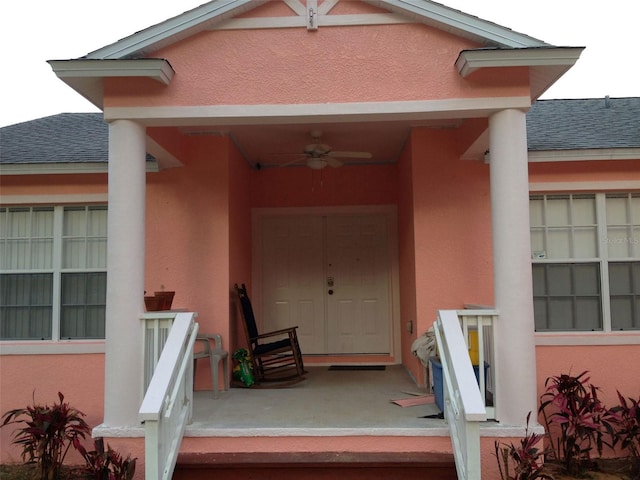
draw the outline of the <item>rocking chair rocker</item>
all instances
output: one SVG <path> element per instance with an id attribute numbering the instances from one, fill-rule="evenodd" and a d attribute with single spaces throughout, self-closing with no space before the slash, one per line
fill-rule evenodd
<path id="1" fill-rule="evenodd" d="M 287 384 L 296 383 L 304 379 L 305 372 L 296 332 L 297 326 L 260 334 L 258 330 L 251 303 L 244 283 L 240 288 L 236 283 L 235 288 L 238 296 L 249 353 L 253 368 L 256 383 L 267 382 L 287 382 Z"/>

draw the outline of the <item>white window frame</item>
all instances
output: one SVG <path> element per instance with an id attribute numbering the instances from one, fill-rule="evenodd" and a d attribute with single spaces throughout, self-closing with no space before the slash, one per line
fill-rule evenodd
<path id="1" fill-rule="evenodd" d="M 612 193 L 637 194 L 640 190 L 640 182 L 608 182 L 602 184 L 587 182 L 578 184 L 566 183 L 530 183 L 530 195 L 561 195 L 581 193 L 595 195 L 599 256 L 596 258 L 564 259 L 564 263 L 598 262 L 600 266 L 603 329 L 599 331 L 568 331 L 536 332 L 536 345 L 544 346 L 565 345 L 640 345 L 640 330 L 611 331 L 610 292 L 609 288 L 608 265 L 610 261 L 608 250 L 606 246 L 607 228 L 605 212 L 606 206 L 606 195 Z M 622 261 L 640 261 L 640 257 L 629 257 Z M 563 263 L 563 259 L 553 259 L 558 263 Z M 532 264 L 537 263 L 532 258 Z"/>
<path id="2" fill-rule="evenodd" d="M 81 354 L 99 354 L 105 352 L 105 339 L 78 339 L 68 340 L 59 338 L 60 314 L 59 308 L 55 309 L 55 299 L 52 315 L 52 340 L 12 340 L 0 341 L 0 355 Z M 98 194 L 74 195 L 0 195 L 0 206 L 7 208 L 21 206 L 29 207 L 52 206 L 62 209 L 67 206 L 107 205 L 108 195 L 99 193 Z M 56 286 L 56 280 L 54 275 L 53 299 L 58 298 L 58 307 L 60 303 L 60 278 Z M 62 261 L 59 259 L 54 256 L 54 261 Z M 54 235 L 63 233 L 55 231 Z"/>

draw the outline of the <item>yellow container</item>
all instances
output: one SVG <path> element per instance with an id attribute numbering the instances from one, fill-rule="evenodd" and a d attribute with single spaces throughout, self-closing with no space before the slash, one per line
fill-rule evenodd
<path id="1" fill-rule="evenodd" d="M 479 365 L 479 351 L 478 338 L 478 334 L 477 330 L 468 330 L 468 336 L 469 354 L 471 361 L 472 365 L 476 366 Z"/>

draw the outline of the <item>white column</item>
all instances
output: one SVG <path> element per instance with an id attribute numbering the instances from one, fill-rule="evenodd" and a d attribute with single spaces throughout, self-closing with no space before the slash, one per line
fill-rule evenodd
<path id="1" fill-rule="evenodd" d="M 525 112 L 512 109 L 498 112 L 489 117 L 490 135 L 490 165 L 495 304 L 499 314 L 496 333 L 496 376 L 497 394 L 496 403 L 498 419 L 503 424 L 524 425 L 529 411 L 536 412 L 537 406 L 535 348 L 529 219 L 529 205 L 526 124 Z"/>
<path id="2" fill-rule="evenodd" d="M 144 309 L 145 215 L 146 156 L 144 127 L 134 122 L 126 120 L 117 120 L 109 124 L 108 211 L 108 269 L 107 288 L 104 427 L 132 426 L 138 423 L 137 414 L 141 401 L 143 368 L 142 337 L 139 315 Z"/>

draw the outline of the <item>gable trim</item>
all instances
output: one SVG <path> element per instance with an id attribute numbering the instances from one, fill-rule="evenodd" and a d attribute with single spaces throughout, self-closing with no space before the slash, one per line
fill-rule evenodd
<path id="1" fill-rule="evenodd" d="M 86 55 L 86 59 L 116 59 L 131 58 L 135 56 L 142 56 L 163 46 L 187 37 L 214 22 L 219 22 L 265 3 L 266 0 L 218 0 L 203 5 L 129 36 L 117 42 L 92 52 Z"/>
<path id="2" fill-rule="evenodd" d="M 119 41 L 89 53 L 84 58 L 91 59 L 119 59 L 140 57 L 149 55 L 160 48 L 185 38 L 202 30 L 214 28 L 241 13 L 262 5 L 267 0 L 215 0 L 129 36 Z M 422 23 L 486 45 L 513 48 L 549 46 L 549 44 L 499 25 L 428 0 L 362 0 L 368 3 L 406 17 L 410 21 Z M 294 16 L 293 23 L 302 20 L 306 26 L 307 17 L 305 8 L 305 15 Z M 322 9 L 320 18 L 326 21 L 329 17 Z M 332 1 L 325 9 L 329 10 L 336 4 Z"/>
<path id="3" fill-rule="evenodd" d="M 459 36 L 470 39 L 485 45 L 493 45 L 512 48 L 550 46 L 550 44 L 499 25 L 451 8 L 436 2 L 421 0 L 362 0 L 368 3 L 383 8 L 389 9 L 395 12 L 402 13 L 423 23 L 452 33 Z"/>

